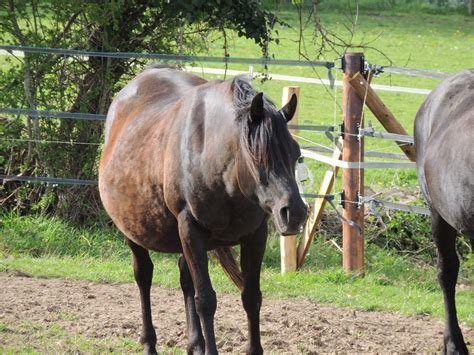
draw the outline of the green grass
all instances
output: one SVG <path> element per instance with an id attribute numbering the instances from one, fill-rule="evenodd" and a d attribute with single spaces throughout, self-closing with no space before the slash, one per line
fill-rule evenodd
<path id="1" fill-rule="evenodd" d="M 441 293 L 436 280 L 434 265 L 425 263 L 415 263 L 412 259 L 370 244 L 366 244 L 367 273 L 363 279 L 341 271 L 341 256 L 331 243 L 320 235 L 316 236 L 303 271 L 294 274 L 280 275 L 279 238 L 271 234 L 263 263 L 262 288 L 266 297 L 303 297 L 314 301 L 365 310 L 395 310 L 407 314 L 429 314 L 440 318 L 443 314 Z M 102 225 L 86 228 L 76 228 L 56 218 L 27 216 L 22 218 L 14 214 L 2 215 L 0 227 L 0 246 L 2 253 L 0 260 L 0 271 L 19 270 L 37 277 L 63 278 L 112 283 L 134 282 L 130 259 L 130 253 L 122 238 L 111 228 L 106 228 Z M 179 288 L 179 278 L 176 255 L 152 253 L 152 258 L 155 265 L 154 284 L 168 288 Z M 460 319 L 474 327 L 474 294 L 472 290 L 472 276 L 467 273 L 459 279 L 469 287 L 458 291 L 458 312 Z M 211 262 L 210 271 L 214 286 L 219 293 L 237 293 L 217 263 Z M 47 240 L 53 240 L 52 247 Z M 468 259 L 465 266 L 473 261 Z"/>
<path id="2" fill-rule="evenodd" d="M 8 341 L 6 347 L 3 342 L 0 348 L 3 354 L 9 354 L 68 353 L 85 353 L 89 354 L 112 353 L 118 354 L 123 353 L 140 353 L 142 349 L 140 344 L 130 338 L 120 337 L 112 337 L 101 339 L 92 337 L 88 338 L 73 334 L 68 334 L 65 329 L 56 324 L 48 324 L 26 321 L 12 324 L 6 324 L 0 321 L 0 336 L 4 336 Z M 179 353 L 171 349 L 169 349 L 169 353 Z M 25 342 L 25 334 L 29 335 Z"/>
<path id="3" fill-rule="evenodd" d="M 359 278 L 341 271 L 341 255 L 327 239 L 335 231 L 323 229 L 315 238 L 303 271 L 293 274 L 279 275 L 279 240 L 275 235 L 269 239 L 262 276 L 263 297 L 296 297 L 307 298 L 313 301 L 366 310 L 393 310 L 408 314 L 428 314 L 438 318 L 443 316 L 442 295 L 437 283 L 434 262 L 428 258 L 416 259 L 376 245 L 376 232 L 368 232 L 367 239 L 372 241 L 366 245 L 366 277 Z M 0 217 L 0 271 L 19 270 L 37 277 L 50 277 L 116 283 L 133 282 L 129 251 L 121 236 L 114 227 L 103 222 L 79 229 L 57 218 L 32 216 L 20 217 L 12 213 L 2 213 Z M 372 49 L 364 50 L 369 63 L 437 70 L 452 73 L 474 66 L 474 17 L 468 17 L 455 10 L 437 8 L 420 1 L 397 1 L 398 6 L 388 7 L 386 2 L 371 0 L 361 0 L 361 9 L 354 43 L 365 42 L 383 52 L 389 59 Z M 61 329 L 34 324 L 11 325 L 0 323 L 0 335 L 19 339 L 14 347 L 1 349 L 5 353 L 61 352 L 73 350 L 79 352 L 105 352 L 112 348 L 125 353 L 141 351 L 136 343 L 127 339 L 92 340 L 63 334 Z M 340 87 L 334 92 L 323 86 L 270 80 L 262 83 L 255 79 L 254 85 L 279 103 L 283 86 L 300 85 L 299 124 L 339 124 L 342 118 L 340 107 L 334 106 L 333 93 L 341 103 Z M 282 7 L 277 13 L 289 26 L 278 26 L 280 45 L 272 44 L 269 51 L 278 59 L 300 59 L 298 53 L 296 12 L 288 7 Z M 463 322 L 474 328 L 474 257 L 466 255 L 461 268 L 460 282 L 468 286 L 457 291 L 458 316 Z M 425 96 L 412 94 L 377 92 L 408 132 L 412 134 L 414 117 Z M 366 170 L 365 185 L 377 188 L 397 187 L 401 189 L 417 186 L 415 170 L 394 169 L 388 172 L 384 170 Z M 177 255 L 152 254 L 155 266 L 154 285 L 170 288 L 179 288 Z M 320 16 L 322 23 L 346 39 L 350 36 L 344 26 L 346 0 L 322 1 Z M 439 80 L 383 74 L 372 83 L 430 89 L 438 85 Z M 261 50 L 253 43 L 230 33 L 229 53 L 233 57 L 261 57 Z M 327 78 L 327 71 L 321 68 L 287 67 L 271 66 L 268 72 L 289 75 Z M 235 287 L 231 285 L 219 266 L 211 263 L 210 270 L 213 283 L 218 293 L 237 293 Z M 399 153 L 393 142 L 367 138 L 365 149 Z M 216 33 L 209 37 L 210 55 L 222 55 L 222 40 Z M 315 191 L 326 166 L 306 160 L 317 182 L 308 192 Z M 320 133 L 299 132 L 302 137 L 330 147 L 330 142 Z M 32 327 L 38 330 L 30 345 L 22 341 L 22 327 Z M 49 333 L 64 341 L 64 347 L 54 350 L 43 335 Z M 318 59 L 314 48 L 308 46 L 308 54 L 313 59 L 335 60 L 336 53 L 327 53 Z M 377 130 L 383 130 L 371 113 L 366 109 L 366 122 L 371 121 Z M 412 225 L 403 226 L 398 222 L 389 224 L 393 230 L 413 230 Z M 383 234 L 383 241 L 397 241 L 397 232 Z M 0 68 L 4 73 L 10 66 L 4 56 L 0 56 Z M 249 70 L 246 65 L 230 65 L 228 69 Z M 305 31 L 308 44 L 312 30 L 309 26 Z M 341 191 L 340 181 L 336 181 L 334 192 Z M 224 68 L 222 65 L 205 64 L 204 66 Z M 342 73 L 335 71 L 338 80 Z M 428 232 L 421 238 L 430 238 Z M 218 76 L 204 75 L 212 79 Z M 255 66 L 256 72 L 263 69 Z"/>

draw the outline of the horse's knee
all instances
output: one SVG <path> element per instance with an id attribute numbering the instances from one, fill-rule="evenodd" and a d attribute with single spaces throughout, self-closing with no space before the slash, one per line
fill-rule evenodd
<path id="1" fill-rule="evenodd" d="M 204 293 L 197 293 L 195 296 L 195 302 L 196 310 L 199 315 L 204 317 L 209 316 L 214 316 L 217 306 L 217 301 L 216 294 L 214 290 L 209 291 Z"/>
<path id="2" fill-rule="evenodd" d="M 246 312 L 248 312 L 260 309 L 262 301 L 262 294 L 260 290 L 256 290 L 244 289 L 241 296 L 242 298 L 242 303 L 244 308 Z"/>

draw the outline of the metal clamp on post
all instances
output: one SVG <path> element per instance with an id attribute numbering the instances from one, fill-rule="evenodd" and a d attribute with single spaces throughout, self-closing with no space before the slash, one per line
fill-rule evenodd
<path id="1" fill-rule="evenodd" d="M 384 72 L 383 71 L 383 67 L 378 65 L 372 64 L 371 65 L 368 61 L 364 61 L 364 68 L 363 75 L 366 76 L 370 71 L 371 73 L 371 75 L 375 77 L 379 77 L 380 73 Z"/>
<path id="2" fill-rule="evenodd" d="M 360 209 L 364 204 L 365 203 L 364 198 L 360 193 L 360 191 L 357 191 L 357 209 Z"/>
<path id="3" fill-rule="evenodd" d="M 373 122 L 369 121 L 367 126 L 368 127 L 364 128 L 359 127 L 358 133 L 359 137 L 361 136 L 365 136 L 374 137 L 375 130 L 372 125 L 372 123 Z"/>

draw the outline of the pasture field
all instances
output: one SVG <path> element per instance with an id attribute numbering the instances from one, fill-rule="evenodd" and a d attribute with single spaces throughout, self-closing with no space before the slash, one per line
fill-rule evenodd
<path id="1" fill-rule="evenodd" d="M 424 13 L 410 13 L 378 12 L 374 11 L 359 13 L 354 44 L 363 43 L 378 50 L 368 48 L 364 50 L 366 59 L 372 64 L 402 66 L 453 73 L 474 67 L 474 19 L 459 14 L 443 15 L 431 15 Z M 253 85 L 265 92 L 279 104 L 283 87 L 292 85 L 301 87 L 299 124 L 339 125 L 342 120 L 342 110 L 341 105 L 342 90 L 339 86 L 334 93 L 328 86 L 272 80 L 259 83 L 256 79 Z M 305 59 L 298 55 L 298 34 L 299 22 L 294 10 L 283 7 L 278 14 L 288 24 L 278 26 L 279 45 L 272 44 L 269 52 L 277 58 Z M 414 117 L 426 95 L 378 91 L 379 95 L 387 106 L 410 134 L 413 134 Z M 366 185 L 382 189 L 395 186 L 415 186 L 417 183 L 415 170 L 394 169 L 389 172 L 375 169 L 365 171 Z M 417 88 L 432 89 L 438 85 L 441 80 L 382 73 L 379 77 L 373 79 L 373 84 L 378 84 Z M 269 66 L 268 73 L 327 79 L 327 70 L 323 68 Z M 229 54 L 234 57 L 261 57 L 261 51 L 258 46 L 244 39 L 231 34 Z M 347 18 L 336 12 L 322 13 L 321 23 L 347 41 L 351 34 L 346 30 Z M 365 138 L 366 151 L 400 152 L 393 142 L 370 138 Z M 311 43 L 313 28 L 309 24 L 304 30 L 306 52 L 311 59 L 336 60 L 336 68 L 340 65 L 336 54 L 327 54 L 326 58 L 315 58 Z M 311 146 L 313 142 L 331 147 L 331 142 L 321 133 L 300 132 L 299 135 L 309 140 L 298 139 L 301 145 Z M 222 39 L 217 35 L 209 40 L 212 46 L 211 54 L 222 55 Z M 376 130 L 384 130 L 370 111 L 365 109 L 365 123 L 371 122 Z M 310 161 L 310 165 L 317 179 L 325 172 L 325 165 Z M 248 65 L 229 65 L 229 69 L 248 70 Z M 334 74 L 338 80 L 342 80 L 342 73 L 335 69 Z M 254 67 L 254 71 L 262 71 L 263 68 Z M 222 64 L 213 67 L 225 68 Z M 336 190 L 341 188 L 336 184 Z"/>
<path id="2" fill-rule="evenodd" d="M 277 299 L 296 300 L 283 306 L 291 308 L 307 302 L 323 303 L 355 311 L 361 318 L 366 311 L 391 313 L 376 313 L 367 322 L 376 324 L 386 317 L 396 316 L 392 323 L 386 323 L 387 329 L 408 327 L 415 322 L 421 335 L 424 324 L 431 329 L 428 334 L 437 340 L 411 349 L 407 343 L 392 351 L 437 351 L 442 340 L 442 297 L 436 278 L 434 251 L 430 238 L 428 218 L 402 213 L 382 214 L 388 230 L 383 232 L 374 217 L 369 217 L 367 224 L 367 277 L 359 278 L 341 271 L 341 255 L 331 240 L 340 243 L 340 223 L 329 207 L 302 272 L 286 275 L 279 275 L 279 241 L 275 233 L 269 238 L 262 276 L 262 290 L 271 307 L 282 307 Z M 32 292 L 43 286 L 67 295 L 68 290 L 100 284 L 113 293 L 113 286 L 133 288 L 133 275 L 130 263 L 130 253 L 121 236 L 102 216 L 92 218 L 88 226 L 74 226 L 56 217 L 44 216 L 22 216 L 2 210 L 0 214 L 0 272 L 2 276 L 1 301 L 7 301 L 3 288 L 7 283 L 40 278 L 67 280 L 64 288 L 41 282 L 18 292 Z M 365 51 L 367 61 L 386 66 L 392 61 L 393 65 L 442 71 L 452 73 L 474 66 L 474 19 L 457 13 L 435 14 L 370 10 L 359 15 L 355 42 L 362 41 L 378 49 Z M 48 311 L 56 316 L 46 319 L 13 317 L 0 309 L 0 349 L 5 353 L 65 352 L 98 353 L 109 351 L 133 353 L 142 351 L 137 342 L 139 315 L 134 308 L 133 331 L 97 334 L 93 325 L 91 331 L 70 327 L 83 317 L 62 308 Z M 262 83 L 255 79 L 253 84 L 279 103 L 283 86 L 292 85 L 301 86 L 299 124 L 337 125 L 341 120 L 341 111 L 333 97 L 340 103 L 341 89 L 333 90 L 325 86 L 268 80 Z M 366 186 L 388 195 L 397 192 L 392 198 L 420 204 L 415 170 L 367 170 Z M 474 352 L 474 258 L 461 243 L 463 258 L 457 292 L 458 315 L 467 334 L 470 350 Z M 297 31 L 298 25 L 296 12 L 283 6 L 278 13 L 287 24 L 278 28 L 280 44 L 271 46 L 270 51 L 276 58 L 298 59 Z M 377 92 L 411 135 L 415 113 L 426 96 L 413 94 Z M 155 265 L 154 286 L 160 289 L 179 289 L 177 259 L 175 255 L 152 254 Z M 382 74 L 372 82 L 378 84 L 433 89 L 439 80 Z M 211 278 L 218 294 L 236 304 L 236 291 L 217 264 L 210 262 Z M 258 57 L 262 54 L 256 45 L 229 32 L 229 54 L 234 57 Z M 337 8 L 321 12 L 321 22 L 346 39 L 349 34 L 344 26 L 345 18 Z M 268 73 L 327 78 L 326 69 L 270 66 Z M 333 334 L 333 338 L 347 338 L 354 342 L 352 346 L 348 343 L 346 350 L 356 349 L 364 332 L 377 332 L 371 327 Z M 367 138 L 366 150 L 400 153 L 393 142 Z M 327 166 L 307 160 L 316 182 L 307 192 L 313 192 Z M 213 33 L 208 39 L 211 55 L 222 55 L 222 37 Z M 300 136 L 315 143 L 331 146 L 330 142 L 320 133 L 299 132 Z M 181 334 L 179 343 L 171 341 L 160 351 L 166 353 L 182 353 L 183 339 Z M 335 315 L 328 321 L 336 327 L 343 327 L 334 318 L 351 318 L 348 314 L 342 315 L 324 305 L 324 311 Z M 329 343 L 295 349 L 300 352 L 333 349 Z M 377 130 L 383 130 L 367 109 L 366 122 L 371 121 Z M 7 70 L 10 64 L 0 54 L 0 70 Z M 384 351 L 383 343 L 359 351 Z M 298 323 L 289 322 L 285 327 L 297 331 Z M 281 345 L 267 344 L 275 352 L 282 351 Z M 248 66 L 232 65 L 229 69 L 248 70 Z M 385 334 L 394 343 L 398 342 L 397 334 Z M 134 307 L 138 307 L 138 290 L 134 289 Z M 280 333 L 264 335 L 269 339 L 283 337 Z M 324 325 L 319 332 L 329 332 L 332 328 Z M 219 346 L 226 350 L 225 334 Z M 314 144 L 300 139 L 301 146 Z M 304 34 L 309 37 L 312 31 L 308 26 Z M 318 336 L 317 329 L 304 328 Z M 305 41 L 310 52 L 310 37 Z M 223 69 L 223 65 L 205 65 Z M 243 332 L 245 323 L 239 323 L 239 327 Z M 429 323 L 416 323 L 423 318 Z M 334 191 L 341 191 L 337 182 Z M 175 301 L 181 307 L 181 297 Z M 402 329 L 399 336 L 407 336 Z M 335 60 L 335 55 L 324 59 Z M 263 322 L 272 322 L 271 316 Z M 211 79 L 219 76 L 204 75 Z M 339 71 L 336 79 L 342 79 Z"/>
<path id="3" fill-rule="evenodd" d="M 14 214 L 1 215 L 0 243 L 2 255 L 0 259 L 0 276 L 5 287 L 1 292 L 4 312 L 0 314 L 0 347 L 9 352 L 51 352 L 74 351 L 99 353 L 105 351 L 138 352 L 139 316 L 138 291 L 134 284 L 130 253 L 121 236 L 114 228 L 107 225 L 79 228 L 58 219 L 49 217 L 19 217 Z M 385 349 L 387 336 L 391 336 L 391 351 L 439 351 L 443 313 L 441 292 L 437 284 L 433 262 L 418 260 L 372 244 L 367 245 L 367 277 L 361 278 L 341 271 L 341 254 L 325 236 L 332 231 L 326 226 L 332 217 L 328 215 L 312 247 L 304 270 L 296 274 L 279 275 L 279 242 L 277 234 L 270 235 L 263 266 L 262 279 L 263 304 L 262 321 L 264 347 L 271 352 L 284 352 L 290 348 L 297 352 L 325 351 L 329 348 L 343 350 L 374 351 Z M 153 309 L 163 353 L 181 353 L 185 346 L 183 311 L 176 256 L 153 253 L 152 258 L 155 263 Z M 245 322 L 237 291 L 216 263 L 210 262 L 210 273 L 219 301 L 217 336 L 219 346 L 224 352 L 243 351 Z M 457 291 L 458 314 L 467 338 L 472 341 L 474 334 L 474 294 L 473 281 L 474 259 L 471 254 L 463 263 Z M 304 329 L 308 337 L 295 335 L 306 334 L 295 329 Z M 283 335 L 285 342 L 274 342 Z M 332 220 L 332 227 L 342 227 Z M 407 333 L 413 326 L 416 334 Z M 29 343 L 21 341 L 27 336 Z M 232 337 L 237 331 L 239 338 Z"/>

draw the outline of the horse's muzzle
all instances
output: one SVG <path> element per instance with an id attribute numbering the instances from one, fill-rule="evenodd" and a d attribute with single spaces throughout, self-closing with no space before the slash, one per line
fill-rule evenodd
<path id="1" fill-rule="evenodd" d="M 280 234 L 284 236 L 297 234 L 299 232 L 302 225 L 306 220 L 308 213 L 308 207 L 300 198 L 292 203 L 283 204 L 274 210 L 273 214 L 276 222 L 276 226 Z"/>

